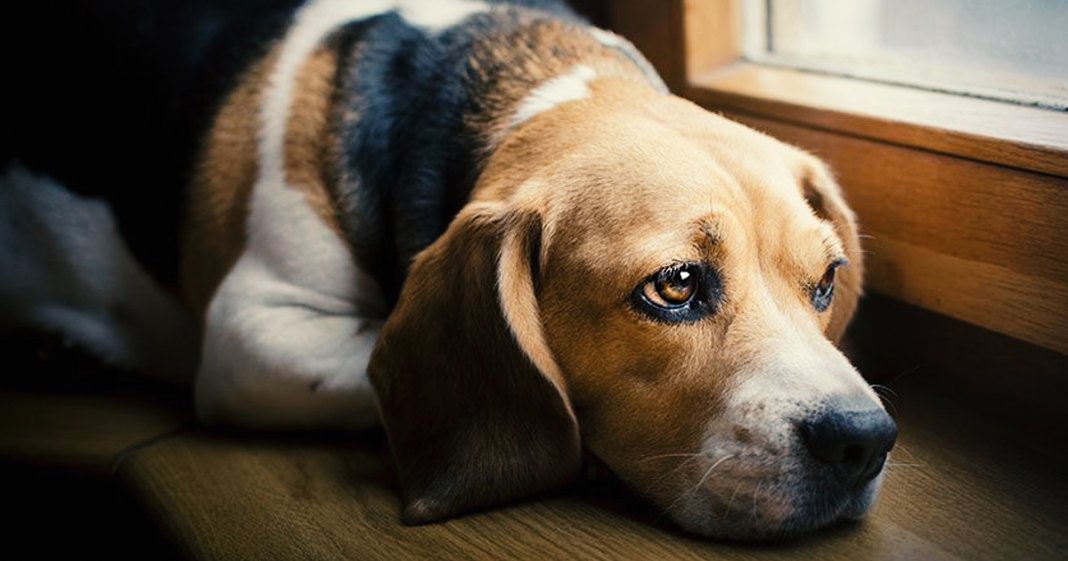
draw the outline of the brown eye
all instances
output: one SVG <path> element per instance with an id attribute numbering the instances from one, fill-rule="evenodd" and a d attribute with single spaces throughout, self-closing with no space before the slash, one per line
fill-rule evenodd
<path id="1" fill-rule="evenodd" d="M 637 311 L 656 321 L 671 324 L 691 324 L 713 315 L 716 311 L 722 296 L 722 286 L 718 273 L 706 263 L 693 262 L 675 264 L 661 269 L 638 284 L 632 292 L 631 303 Z"/>
<path id="2" fill-rule="evenodd" d="M 834 287 L 836 272 L 837 268 L 847 263 L 844 259 L 838 259 L 829 266 L 820 280 L 812 289 L 811 293 L 812 303 L 814 307 L 818 312 L 822 312 L 828 309 L 833 299 Z"/>
<path id="3" fill-rule="evenodd" d="M 692 299 L 697 290 L 697 275 L 686 267 L 679 267 L 666 270 L 659 274 L 656 279 L 646 283 L 643 289 L 645 296 L 654 304 L 667 308 L 677 307 L 684 305 Z"/>

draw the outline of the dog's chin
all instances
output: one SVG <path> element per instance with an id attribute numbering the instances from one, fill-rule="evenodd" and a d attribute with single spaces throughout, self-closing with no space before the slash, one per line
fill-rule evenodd
<path id="1" fill-rule="evenodd" d="M 861 520 L 866 515 L 874 503 L 883 480 L 883 472 L 857 489 L 846 489 L 823 478 L 800 481 L 768 481 L 752 486 L 749 479 L 738 482 L 725 481 L 711 486 L 704 497 L 695 496 L 668 509 L 668 516 L 689 532 L 716 539 L 745 542 L 760 541 L 779 541 L 793 539 L 842 522 Z"/>

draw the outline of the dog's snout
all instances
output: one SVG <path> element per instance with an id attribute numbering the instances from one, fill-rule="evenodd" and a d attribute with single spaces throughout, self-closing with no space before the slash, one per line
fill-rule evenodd
<path id="1" fill-rule="evenodd" d="M 803 421 L 800 426 L 802 438 L 812 455 L 831 466 L 839 480 L 845 485 L 854 487 L 868 482 L 881 471 L 887 455 L 896 440 L 897 426 L 886 412 L 880 409 L 850 410 L 831 408 L 813 418 Z"/>

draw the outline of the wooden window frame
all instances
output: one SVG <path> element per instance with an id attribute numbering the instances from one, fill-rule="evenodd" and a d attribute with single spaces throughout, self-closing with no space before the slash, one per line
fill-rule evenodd
<path id="1" fill-rule="evenodd" d="M 709 109 L 810 150 L 828 161 L 836 172 L 864 230 L 870 290 L 1068 355 L 1068 113 L 769 66 L 747 61 L 743 55 L 742 0 L 608 0 L 611 27 L 634 42 L 656 66 L 674 92 Z"/>

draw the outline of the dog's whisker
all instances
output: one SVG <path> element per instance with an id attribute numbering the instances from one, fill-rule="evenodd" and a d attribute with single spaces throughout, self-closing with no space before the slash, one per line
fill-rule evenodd
<path id="1" fill-rule="evenodd" d="M 909 456 L 908 461 L 919 463 L 925 463 L 918 458 L 905 446 L 899 443 L 894 446 L 894 454 L 903 453 Z"/>
<path id="2" fill-rule="evenodd" d="M 888 408 L 890 409 L 895 417 L 898 416 L 898 411 L 896 406 L 890 398 L 897 397 L 895 392 L 892 397 L 888 392 L 892 392 L 889 388 L 885 388 L 885 386 L 872 385 L 873 389 L 881 402 Z"/>
<path id="3" fill-rule="evenodd" d="M 726 461 L 735 457 L 735 454 L 730 454 L 720 459 L 713 463 L 689 493 L 691 494 L 697 491 L 704 483 L 716 468 Z"/>
<path id="4" fill-rule="evenodd" d="M 762 489 L 763 481 L 757 483 L 757 485 L 753 493 L 752 497 L 752 501 L 751 514 L 753 523 L 757 524 L 759 520 L 758 513 L 758 501 L 759 495 Z"/>
<path id="5" fill-rule="evenodd" d="M 731 511 L 732 506 L 737 494 L 745 480 L 738 482 L 735 486 L 727 502 L 726 507 L 722 516 L 724 517 L 728 515 Z"/>
<path id="6" fill-rule="evenodd" d="M 638 463 L 642 463 L 656 460 L 674 458 L 686 457 L 703 456 L 703 453 L 697 452 L 699 453 L 676 453 L 664 454 L 652 456 L 644 457 L 637 460 Z"/>
<path id="7" fill-rule="evenodd" d="M 871 384 L 871 387 L 877 392 L 884 392 L 888 394 L 893 397 L 898 397 L 898 393 L 886 385 L 880 384 Z"/>
<path id="8" fill-rule="evenodd" d="M 667 478 L 677 473 L 685 468 L 699 458 L 706 457 L 703 453 L 698 453 L 690 457 L 673 468 L 660 475 L 652 482 L 651 487 L 656 489 Z"/>
<path id="9" fill-rule="evenodd" d="M 721 465 L 726 461 L 735 457 L 735 454 L 730 454 L 719 459 L 712 463 L 695 485 L 694 485 L 686 492 L 681 494 L 673 500 L 671 504 L 664 510 L 664 514 L 670 513 L 681 500 L 692 497 L 702 486 L 715 469 Z"/>

